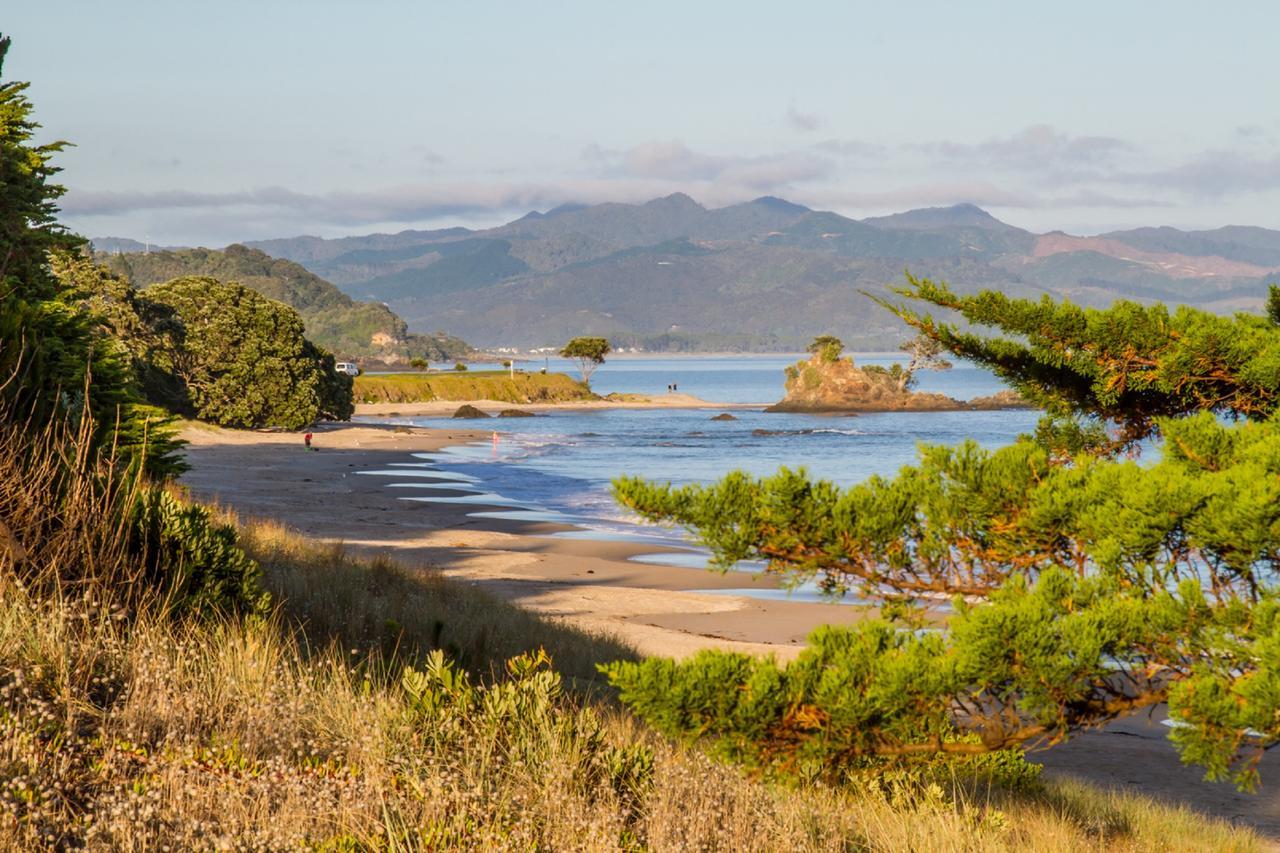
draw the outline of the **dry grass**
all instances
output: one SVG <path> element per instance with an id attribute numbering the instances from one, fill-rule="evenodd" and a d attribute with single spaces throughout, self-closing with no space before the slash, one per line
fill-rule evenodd
<path id="1" fill-rule="evenodd" d="M 513 403 L 564 402 L 596 399 L 587 386 L 567 375 L 556 373 L 547 374 L 517 372 L 513 377 L 507 370 L 495 371 L 422 374 L 418 373 L 363 375 L 355 378 L 353 392 L 356 403 L 404 403 L 415 402 L 489 400 Z"/>
<path id="2" fill-rule="evenodd" d="M 224 510 L 227 519 L 238 522 L 244 549 L 264 566 L 264 582 L 291 621 L 300 624 L 309 642 L 336 643 L 361 655 L 376 654 L 414 659 L 437 647 L 474 674 L 493 675 L 509 657 L 543 648 L 551 657 L 557 670 L 580 690 L 603 682 L 594 665 L 603 661 L 637 658 L 633 650 L 618 640 L 551 621 L 497 599 L 465 583 L 447 580 L 434 571 L 409 572 L 388 558 L 359 560 L 347 554 L 341 544 L 320 543 L 300 537 L 275 522 L 239 520 Z"/>
<path id="3" fill-rule="evenodd" d="M 269 525 L 245 525 L 245 543 L 261 560 L 281 607 L 272 619 L 176 621 L 120 585 L 131 576 L 99 495 L 64 483 L 57 495 L 24 491 L 24 461 L 0 452 L 0 513 L 20 543 L 0 542 L 0 850 L 370 849 L 941 850 L 1259 849 L 1253 835 L 1136 797 L 1105 795 L 1077 785 L 1056 785 L 1030 797 L 930 788 L 864 791 L 778 787 L 760 783 L 692 748 L 666 742 L 591 690 L 564 690 L 561 673 L 590 688 L 594 662 L 629 654 L 620 644 L 547 623 L 474 590 L 383 562 L 362 562 Z M 556 656 L 557 672 L 535 651 L 505 666 L 493 663 L 539 646 Z M 457 657 L 472 675 L 447 663 L 445 650 Z"/>
<path id="4" fill-rule="evenodd" d="M 0 658 L 4 681 L 0 760 L 6 785 L 0 796 L 7 850 L 82 843 L 98 849 L 337 848 L 661 849 L 936 850 L 1258 849 L 1252 835 L 1138 798 L 1099 794 L 1081 786 L 1054 786 L 1041 796 L 1001 801 L 999 808 L 976 797 L 958 803 L 940 789 L 884 795 L 822 789 L 789 790 L 762 785 L 696 751 L 655 738 L 623 714 L 557 693 L 555 674 L 536 666 L 506 677 L 498 687 L 472 688 L 469 701 L 445 683 L 458 673 L 427 681 L 424 704 L 377 658 L 352 663 L 338 650 L 308 655 L 277 620 L 180 627 L 144 619 L 131 626 L 85 604 L 52 608 L 34 601 L 7 578 L 0 581 Z"/>

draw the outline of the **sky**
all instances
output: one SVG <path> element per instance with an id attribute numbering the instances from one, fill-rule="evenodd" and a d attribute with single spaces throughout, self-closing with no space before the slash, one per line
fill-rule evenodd
<path id="1" fill-rule="evenodd" d="M 4 10 L 0 30 L 13 37 L 3 79 L 28 81 L 42 139 L 75 143 L 60 156 L 63 220 L 86 236 L 123 236 L 165 245 L 206 245 L 307 234 L 333 236 L 459 225 L 483 227 L 564 203 L 637 202 L 680 191 L 713 208 L 769 194 L 855 218 L 968 201 L 1021 228 L 1087 234 L 1150 224 L 1202 229 L 1234 224 L 1280 228 L 1280 66 L 1274 51 L 1280 5 L 1273 2 L 873 2 L 452 2 L 89 2 L 42 1 Z"/>

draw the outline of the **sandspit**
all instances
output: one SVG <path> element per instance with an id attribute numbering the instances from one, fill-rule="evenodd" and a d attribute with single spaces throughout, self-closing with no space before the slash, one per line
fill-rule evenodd
<path id="1" fill-rule="evenodd" d="M 491 414 L 514 407 L 533 412 L 560 411 L 585 411 L 619 409 L 706 409 L 711 410 L 762 409 L 766 404 L 730 403 L 710 402 L 688 394 L 675 392 L 655 395 L 629 394 L 595 400 L 551 403 L 498 402 L 491 400 L 460 400 L 405 403 L 382 403 L 356 404 L 355 416 L 407 417 L 424 416 L 430 417 L 450 416 L 462 406 L 469 405 Z"/>

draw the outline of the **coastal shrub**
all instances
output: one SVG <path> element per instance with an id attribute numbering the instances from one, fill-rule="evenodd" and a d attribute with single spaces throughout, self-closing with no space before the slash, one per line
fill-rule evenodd
<path id="1" fill-rule="evenodd" d="M 242 428 L 273 426 L 296 430 L 319 419 L 348 419 L 352 411 L 350 376 L 335 373 L 333 356 L 305 339 L 302 321 L 295 311 L 234 282 L 222 282 L 214 278 L 189 275 L 148 289 L 144 298 L 170 308 L 181 329 L 170 345 L 155 355 L 157 368 L 175 377 L 184 395 L 179 411 L 224 426 Z"/>
<path id="2" fill-rule="evenodd" d="M 265 614 L 270 600 L 261 587 L 259 565 L 240 549 L 235 529 L 229 525 L 217 522 L 205 507 L 183 501 L 166 488 L 151 486 L 140 495 L 134 511 L 134 535 L 139 538 L 138 546 L 146 561 L 149 585 L 162 595 L 167 607 L 179 613 L 209 615 Z"/>
<path id="3" fill-rule="evenodd" d="M 832 774 L 855 758 L 956 757 L 1062 742 L 1076 733 L 1140 709 L 1166 703 L 1175 722 L 1169 738 L 1186 762 L 1203 766 L 1207 778 L 1256 790 L 1260 758 L 1280 734 L 1280 437 L 1280 326 L 1266 316 L 1220 316 L 1119 303 L 1106 311 L 1011 299 L 989 292 L 963 298 L 925 280 L 912 279 L 903 293 L 1008 333 L 991 339 L 900 308 L 899 315 L 949 351 L 988 365 L 1051 413 L 1036 435 L 993 451 L 969 441 L 957 447 L 921 446 L 919 464 L 845 489 L 786 468 L 764 479 L 733 472 L 718 484 L 675 487 L 627 477 L 614 482 L 617 499 L 651 521 L 677 522 L 694 531 L 724 569 L 741 560 L 761 560 L 793 582 L 811 579 L 833 596 L 854 591 L 895 619 L 815 635 L 806 654 L 828 662 L 822 679 L 795 682 L 792 669 L 742 674 L 726 662 L 697 670 L 698 690 L 731 707 L 686 708 L 681 687 L 693 671 L 652 662 L 609 671 L 642 717 L 692 736 L 712 729 L 744 761 L 810 762 Z M 790 691 L 780 707 L 741 706 L 754 679 L 771 678 Z M 950 601 L 943 631 L 925 630 L 927 606 Z M 671 682 L 671 690 L 637 690 L 648 667 Z M 1137 462 L 1138 439 L 1161 438 L 1155 461 Z"/>
<path id="4" fill-rule="evenodd" d="M 567 710 L 561 703 L 562 687 L 561 677 L 550 668 L 550 660 L 542 650 L 507 660 L 505 667 L 508 678 L 486 686 L 474 686 L 467 673 L 455 668 L 438 649 L 427 656 L 422 670 L 406 667 L 401 676 L 413 728 L 431 743 L 432 752 L 448 754 L 480 744 L 497 759 L 519 764 L 524 772 L 543 777 L 550 775 L 557 764 L 567 770 L 566 782 L 576 788 L 579 796 L 589 799 L 606 792 L 620 803 L 629 824 L 639 817 L 637 810 L 652 783 L 654 757 L 652 750 L 638 743 L 618 747 L 610 743 L 600 717 L 589 708 Z"/>

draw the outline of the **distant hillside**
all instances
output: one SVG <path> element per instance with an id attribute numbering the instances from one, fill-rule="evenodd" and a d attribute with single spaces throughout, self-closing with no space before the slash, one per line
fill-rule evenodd
<path id="1" fill-rule="evenodd" d="M 167 250 L 172 250 L 185 247 L 155 245 L 128 238 L 108 237 L 98 237 L 92 239 L 91 243 L 94 251 L 109 254 L 132 252 L 140 252 Z"/>
<path id="2" fill-rule="evenodd" d="M 261 251 L 234 244 L 223 250 L 195 249 L 108 254 L 99 252 L 98 259 L 142 288 L 185 275 L 202 275 L 238 282 L 297 310 L 303 319 L 308 337 L 343 358 L 374 358 L 395 363 L 418 357 L 434 360 L 450 360 L 465 354 L 471 349 L 464 341 L 441 333 L 430 335 L 408 333 L 405 321 L 380 302 L 357 302 L 333 285 L 293 261 L 273 258 Z"/>
<path id="3" fill-rule="evenodd" d="M 864 297 L 901 281 L 903 269 L 946 280 L 961 291 L 992 287 L 1013 295 L 1053 294 L 1087 304 L 1108 304 L 1118 297 L 1188 303 L 1220 311 L 1257 310 L 1280 265 L 1280 232 L 1238 226 L 1192 233 L 1166 228 L 1133 230 L 1086 238 L 1060 234 L 1038 235 L 1003 222 L 969 203 L 858 220 L 769 197 L 712 210 L 681 193 L 640 204 L 567 205 L 482 231 L 459 228 L 329 239 L 303 237 L 250 244 L 270 254 L 295 260 L 355 298 L 386 302 L 415 329 L 444 327 L 482 346 L 547 346 L 580 334 L 607 335 L 618 345 L 660 349 L 794 349 L 820 333 L 835 333 L 855 348 L 891 347 L 905 335 L 902 326 Z"/>

